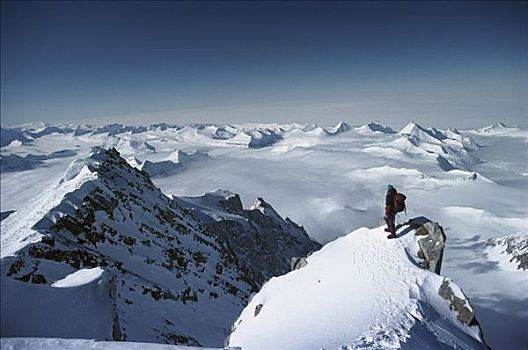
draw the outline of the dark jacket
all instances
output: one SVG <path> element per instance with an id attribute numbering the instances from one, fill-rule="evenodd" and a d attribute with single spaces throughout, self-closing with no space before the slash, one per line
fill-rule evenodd
<path id="1" fill-rule="evenodd" d="M 388 191 L 387 190 L 386 199 L 386 207 L 390 207 L 393 211 L 394 201 L 394 197 L 397 192 L 394 188 L 393 188 Z"/>

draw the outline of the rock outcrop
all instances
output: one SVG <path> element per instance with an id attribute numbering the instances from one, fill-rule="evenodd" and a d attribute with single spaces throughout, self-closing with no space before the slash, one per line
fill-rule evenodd
<path id="1" fill-rule="evenodd" d="M 254 205 L 249 209 L 244 209 L 239 195 L 227 191 L 220 190 L 197 197 L 175 198 L 179 205 L 193 211 L 198 218 L 205 222 L 206 226 L 232 250 L 242 265 L 246 267 L 256 282 L 261 285 L 273 276 L 279 276 L 290 271 L 290 265 L 291 259 L 297 256 L 307 256 L 310 252 L 320 249 L 321 245 L 310 238 L 302 226 L 298 225 L 288 218 L 284 219 L 277 213 L 273 207 L 261 198 L 257 199 Z"/>
<path id="2" fill-rule="evenodd" d="M 488 245 L 499 251 L 499 254 L 507 257 L 506 260 L 516 265 L 516 269 L 524 271 L 528 269 L 528 233 L 520 233 L 514 234 L 499 238 L 491 239 L 487 241 Z"/>
<path id="3" fill-rule="evenodd" d="M 308 264 L 307 259 L 303 257 L 293 257 L 291 260 L 291 268 L 289 269 L 293 270 L 291 271 L 300 269 L 304 267 Z"/>
<path id="4" fill-rule="evenodd" d="M 448 279 L 444 279 L 439 289 L 437 294 L 449 302 L 450 309 L 456 313 L 457 320 L 464 324 L 469 326 L 473 326 L 478 325 L 474 312 L 465 296 L 457 296 L 454 292 L 452 288 Z"/>
<path id="5" fill-rule="evenodd" d="M 418 239 L 419 251 L 417 255 L 425 261 L 425 267 L 436 274 L 440 274 L 445 243 L 446 238 L 442 228 L 437 222 L 428 222 L 415 229 L 415 233 Z M 425 236 L 422 238 L 418 237 Z"/>

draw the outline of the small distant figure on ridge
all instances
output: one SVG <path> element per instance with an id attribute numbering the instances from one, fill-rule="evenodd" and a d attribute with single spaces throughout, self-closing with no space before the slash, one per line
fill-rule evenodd
<path id="1" fill-rule="evenodd" d="M 389 232 L 388 239 L 397 238 L 396 234 L 395 219 L 396 214 L 405 210 L 406 210 L 405 203 L 406 196 L 400 193 L 390 184 L 387 187 L 386 199 L 385 208 L 385 214 L 384 218 L 387 224 L 386 232 Z"/>

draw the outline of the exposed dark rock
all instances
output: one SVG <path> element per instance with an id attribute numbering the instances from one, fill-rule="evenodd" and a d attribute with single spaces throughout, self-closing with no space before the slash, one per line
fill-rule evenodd
<path id="1" fill-rule="evenodd" d="M 254 316 L 256 317 L 260 312 L 262 310 L 263 304 L 258 304 L 255 308 Z"/>
<path id="2" fill-rule="evenodd" d="M 12 141 L 17 140 L 21 142 L 22 144 L 26 144 L 31 142 L 33 141 L 29 138 L 27 136 L 24 132 L 18 128 L 8 128 L 0 127 L 0 147 L 3 147 L 9 145 Z"/>
<path id="3" fill-rule="evenodd" d="M 241 214 L 243 211 L 243 207 L 242 203 L 238 194 L 234 194 L 233 196 L 227 198 L 221 202 L 222 206 L 225 208 L 227 212 L 234 214 Z"/>
<path id="4" fill-rule="evenodd" d="M 500 238 L 492 239 L 487 241 L 488 245 L 500 249 L 502 254 L 507 254 L 509 258 L 508 260 L 517 264 L 517 270 L 528 270 L 528 233 L 519 233 Z"/>
<path id="5" fill-rule="evenodd" d="M 0 221 L 2 221 L 8 217 L 10 215 L 16 211 L 12 210 L 9 210 L 11 211 L 5 211 L 0 213 Z"/>
<path id="6" fill-rule="evenodd" d="M 291 271 L 300 269 L 308 264 L 307 259 L 303 257 L 293 257 L 291 260 Z"/>
<path id="7" fill-rule="evenodd" d="M 415 229 L 416 235 L 424 235 L 425 237 L 419 240 L 418 243 L 420 249 L 419 254 L 421 254 L 426 263 L 426 267 L 431 271 L 437 274 L 440 274 L 445 243 L 445 235 L 441 226 L 435 222 L 429 222 Z"/>
<path id="8" fill-rule="evenodd" d="M 236 255 L 239 262 L 248 271 L 259 286 L 272 277 L 281 275 L 290 271 L 292 257 L 307 256 L 310 252 L 320 249 L 321 245 L 310 239 L 304 228 L 298 225 L 288 218 L 284 219 L 275 211 L 273 207 L 261 198 L 257 199 L 254 206 L 249 209 L 243 209 L 239 195 L 219 190 L 200 197 L 178 198 L 174 200 L 180 205 L 194 210 L 195 215 L 203 220 L 211 231 L 225 243 L 226 247 Z"/>
<path id="9" fill-rule="evenodd" d="M 467 300 L 468 299 L 463 299 L 455 295 L 449 284 L 449 280 L 444 279 L 438 291 L 439 295 L 450 303 L 450 309 L 457 313 L 457 318 L 460 322 L 469 326 L 478 325 L 475 315 Z"/>

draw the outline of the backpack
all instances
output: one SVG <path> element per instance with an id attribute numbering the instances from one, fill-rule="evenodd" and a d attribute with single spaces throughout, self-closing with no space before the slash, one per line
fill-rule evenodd
<path id="1" fill-rule="evenodd" d="M 406 197 L 404 194 L 400 193 L 396 193 L 394 196 L 394 204 L 393 209 L 395 213 L 398 213 L 403 211 L 406 210 L 406 206 L 405 203 Z"/>

